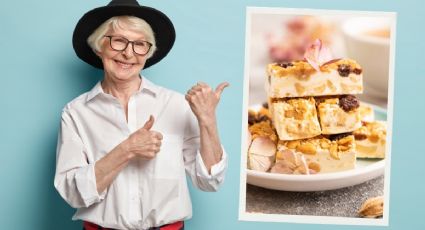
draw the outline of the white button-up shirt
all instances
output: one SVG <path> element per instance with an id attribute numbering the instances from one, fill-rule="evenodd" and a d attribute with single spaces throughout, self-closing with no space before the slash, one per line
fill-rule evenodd
<path id="1" fill-rule="evenodd" d="M 190 177 L 194 186 L 204 191 L 216 191 L 224 179 L 225 171 L 227 167 L 227 157 L 224 149 L 221 161 L 212 167 L 210 175 L 203 162 L 199 152 L 200 146 L 200 139 L 198 123 L 183 95 L 156 85 L 144 78 L 138 92 L 131 97 L 128 104 L 128 122 L 125 116 L 125 112 L 118 100 L 111 95 L 103 92 L 100 82 L 90 91 L 81 95 L 66 105 L 62 113 L 61 125 L 58 139 L 56 172 L 54 182 L 55 187 L 62 197 L 73 207 L 78 209 L 73 218 L 88 221 L 108 228 L 123 229 L 144 229 L 190 218 L 192 214 L 192 208 L 186 178 L 186 174 Z M 151 114 L 156 119 L 151 130 L 159 131 L 163 136 L 160 152 L 151 160 L 136 159 L 131 161 L 118 175 L 110 186 L 99 195 L 97 191 L 94 166 L 96 161 L 103 157 L 132 133 L 143 126 Z"/>

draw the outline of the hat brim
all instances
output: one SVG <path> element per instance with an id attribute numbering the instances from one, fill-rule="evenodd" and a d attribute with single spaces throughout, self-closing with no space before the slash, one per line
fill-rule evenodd
<path id="1" fill-rule="evenodd" d="M 138 17 L 146 21 L 151 27 L 154 33 L 157 49 L 153 55 L 145 62 L 144 69 L 145 69 L 157 63 L 167 55 L 173 46 L 175 39 L 175 29 L 170 19 L 164 14 L 156 9 L 144 6 L 104 6 L 92 10 L 88 12 L 80 19 L 75 28 L 73 35 L 73 47 L 78 57 L 87 63 L 99 69 L 103 69 L 103 65 L 101 60 L 93 51 L 90 47 L 87 42 L 88 37 L 103 23 L 110 18 L 116 16 L 121 16 L 125 15 Z"/>

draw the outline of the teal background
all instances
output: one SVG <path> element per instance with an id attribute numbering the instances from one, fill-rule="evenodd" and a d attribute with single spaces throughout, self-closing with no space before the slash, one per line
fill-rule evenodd
<path id="1" fill-rule="evenodd" d="M 422 0 L 405 0 L 401 1 L 387 0 L 362 1 L 354 0 L 318 0 L 298 1 L 290 0 L 262 1 L 198 1 L 194 0 L 178 1 L 165 0 L 157 1 L 139 1 L 159 9 L 168 15 L 174 23 L 177 31 L 177 39 L 171 54 L 161 62 L 143 73 L 156 83 L 183 93 L 198 81 L 204 81 L 214 86 L 225 80 L 230 82 L 231 86 L 225 90 L 218 111 L 220 134 L 230 158 L 227 177 L 220 191 L 216 193 L 206 193 L 191 189 L 194 206 L 194 217 L 185 224 L 187 230 L 248 229 L 379 229 L 383 227 L 350 226 L 249 222 L 238 221 L 240 145 L 244 63 L 245 19 L 246 6 L 256 6 L 397 12 L 397 24 L 392 155 L 389 229 L 424 229 L 425 184 L 423 177 L 425 161 L 424 127 L 425 104 L 421 95 L 425 90 L 424 38 L 425 4 Z M 91 88 L 102 77 L 101 72 L 90 67 L 78 59 L 72 50 L 71 37 L 76 22 L 88 10 L 98 6 L 105 5 L 108 1 L 89 1 L 85 0 L 57 1 L 52 0 L 36 1 L 23 0 L 19 1 L 2 1 L 0 9 L 0 88 L 0 182 L 0 229 L 81 229 L 81 223 L 70 221 L 74 210 L 63 201 L 53 187 L 53 179 L 55 167 L 55 149 L 61 109 L 70 100 Z"/>

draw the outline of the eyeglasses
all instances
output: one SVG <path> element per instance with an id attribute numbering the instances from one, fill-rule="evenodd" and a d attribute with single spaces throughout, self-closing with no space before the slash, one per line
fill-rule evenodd
<path id="1" fill-rule="evenodd" d="M 110 42 L 110 46 L 113 50 L 118 51 L 124 51 L 127 47 L 129 43 L 132 43 L 132 46 L 133 52 L 139 55 L 146 55 L 149 51 L 152 46 L 153 45 L 149 42 L 141 40 L 135 41 L 130 41 L 127 39 L 123 37 L 117 36 L 103 36 L 109 38 Z"/>

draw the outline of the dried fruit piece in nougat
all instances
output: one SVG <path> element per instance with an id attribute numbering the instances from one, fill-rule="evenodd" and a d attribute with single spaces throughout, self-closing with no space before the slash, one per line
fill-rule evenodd
<path id="1" fill-rule="evenodd" d="M 330 139 L 324 136 L 320 136 L 308 139 L 288 141 L 278 141 L 278 152 L 291 151 L 303 154 L 311 174 L 312 173 L 323 173 L 343 171 L 355 168 L 356 159 L 355 152 L 355 143 L 353 135 L 349 135 L 345 136 L 341 136 L 335 139 Z"/>
<path id="2" fill-rule="evenodd" d="M 266 81 L 266 91 L 269 97 L 276 98 L 297 97 L 335 95 L 354 94 L 360 94 L 363 92 L 362 75 L 362 69 L 358 63 L 350 59 L 337 59 L 324 64 L 320 68 L 321 71 L 316 71 L 307 61 L 296 61 L 289 63 L 274 63 L 267 66 L 268 79 Z"/>
<path id="3" fill-rule="evenodd" d="M 320 134 L 321 132 L 316 110 L 314 98 L 310 97 L 310 98 L 277 99 L 271 99 L 270 111 L 272 111 L 272 119 L 280 140 L 292 140 L 308 138 L 316 136 Z"/>
<path id="4" fill-rule="evenodd" d="M 355 135 L 356 144 L 357 158 L 385 158 L 386 136 L 386 123 L 383 121 L 374 121 L 372 122 L 363 122 L 363 126 L 357 130 L 353 132 L 354 137 Z"/>
<path id="5" fill-rule="evenodd" d="M 275 160 L 275 156 L 276 148 L 277 137 L 271 125 L 270 121 L 262 121 L 252 125 L 248 127 L 252 142 L 250 144 L 248 151 L 248 168 L 253 170 L 266 172 L 271 167 Z"/>
<path id="6" fill-rule="evenodd" d="M 260 111 L 248 110 L 248 125 L 253 125 L 254 123 L 258 123 L 264 121 L 271 120 L 271 115 L 268 109 L 264 107 L 262 107 L 258 110 Z"/>
<path id="7" fill-rule="evenodd" d="M 336 134 L 350 132 L 355 130 L 361 127 L 361 116 L 359 108 L 359 102 L 355 96 L 351 95 L 343 95 L 345 96 L 340 96 L 324 98 L 316 98 L 316 102 L 318 111 L 322 134 Z"/>

